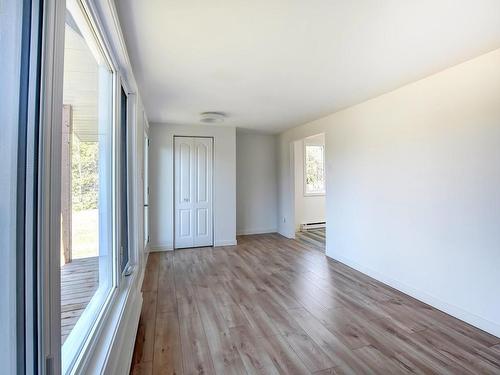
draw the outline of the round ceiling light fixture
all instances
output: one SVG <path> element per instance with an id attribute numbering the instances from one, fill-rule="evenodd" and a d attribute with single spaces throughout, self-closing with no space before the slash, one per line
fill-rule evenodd
<path id="1" fill-rule="evenodd" d="M 200 114 L 200 121 L 204 123 L 211 123 L 209 124 L 215 123 L 219 123 L 223 122 L 226 117 L 225 113 L 219 112 L 204 112 Z"/>

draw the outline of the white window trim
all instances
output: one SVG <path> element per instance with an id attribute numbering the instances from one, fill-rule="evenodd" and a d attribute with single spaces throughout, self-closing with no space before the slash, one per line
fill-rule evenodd
<path id="1" fill-rule="evenodd" d="M 305 141 L 303 141 L 303 192 L 304 197 L 326 196 L 326 183 L 325 168 L 326 170 L 325 161 L 325 144 L 320 144 L 308 143 Z M 323 161 L 323 171 L 324 189 L 320 191 L 314 192 L 307 192 L 307 163 L 306 150 L 308 146 L 322 147 Z"/>

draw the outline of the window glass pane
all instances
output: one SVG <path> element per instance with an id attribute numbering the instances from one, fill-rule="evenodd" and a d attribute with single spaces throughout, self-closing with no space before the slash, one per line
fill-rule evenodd
<path id="1" fill-rule="evenodd" d="M 113 163 L 114 159 L 112 110 L 113 100 L 113 74 L 101 52 L 90 26 L 81 10 L 70 10 L 66 15 L 64 65 L 63 111 L 61 169 L 61 305 L 62 361 L 63 371 L 69 371 L 96 321 L 114 284 L 113 217 Z"/>
<path id="2" fill-rule="evenodd" d="M 306 187 L 305 192 L 311 194 L 321 194 L 325 192 L 324 183 L 324 146 L 318 145 L 306 145 L 305 150 L 305 167 L 306 171 L 305 176 L 305 185 Z"/>

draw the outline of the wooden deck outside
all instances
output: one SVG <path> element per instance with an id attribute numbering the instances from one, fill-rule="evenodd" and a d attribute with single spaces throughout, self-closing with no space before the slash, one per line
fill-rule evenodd
<path id="1" fill-rule="evenodd" d="M 93 296 L 98 286 L 98 274 L 99 266 L 98 257 L 90 257 L 88 258 L 76 259 L 66 264 L 61 266 L 61 341 L 63 344 Z"/>

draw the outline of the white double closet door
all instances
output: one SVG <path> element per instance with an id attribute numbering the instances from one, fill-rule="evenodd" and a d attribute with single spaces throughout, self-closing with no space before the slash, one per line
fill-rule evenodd
<path id="1" fill-rule="evenodd" d="M 213 246 L 213 209 L 212 205 L 213 193 L 213 139 L 201 137 L 183 137 L 175 136 L 174 141 L 174 175 L 175 179 L 174 198 L 174 248 L 183 248 L 207 246 Z"/>

